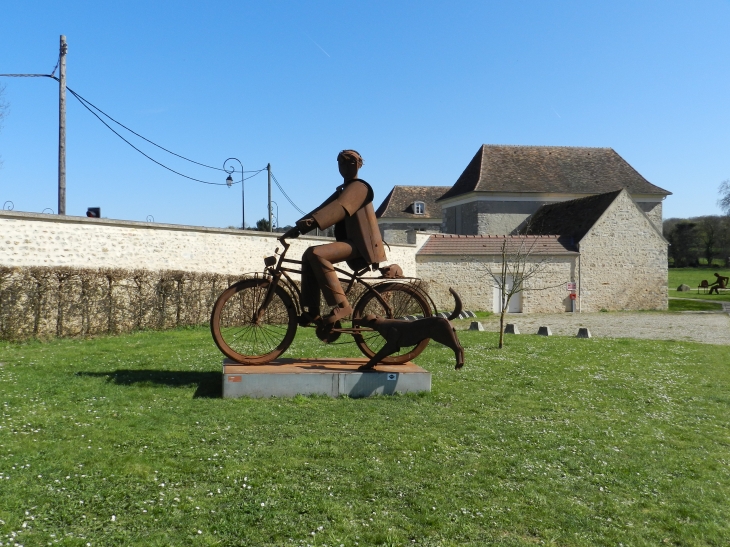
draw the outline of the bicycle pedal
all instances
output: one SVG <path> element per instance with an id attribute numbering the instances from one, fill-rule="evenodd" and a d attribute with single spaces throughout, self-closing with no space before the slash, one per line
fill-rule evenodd
<path id="1" fill-rule="evenodd" d="M 316 336 L 322 341 L 329 344 L 337 340 L 341 336 L 341 332 L 335 329 L 341 329 L 341 325 L 339 321 L 338 321 L 333 324 L 326 325 L 322 324 L 318 325 L 316 329 Z"/>

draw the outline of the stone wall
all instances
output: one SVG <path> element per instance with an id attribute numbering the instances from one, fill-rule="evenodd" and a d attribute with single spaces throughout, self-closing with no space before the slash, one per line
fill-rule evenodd
<path id="1" fill-rule="evenodd" d="M 273 254 L 276 247 L 282 248 L 276 238 L 280 235 L 261 232 L 91 218 L 2 211 L 0 215 L 0 266 L 35 266 L 89 268 L 116 268 L 156 270 L 176 270 L 227 275 L 235 275 L 263 270 L 263 258 Z M 415 252 L 414 246 L 391 245 L 386 251 L 389 263 L 398 263 L 409 276 L 416 276 Z M 330 238 L 304 236 L 292 241 L 288 256 L 298 260 L 307 247 L 329 242 Z"/>
<path id="2" fill-rule="evenodd" d="M 603 310 L 618 310 L 667 309 L 668 301 L 667 280 L 668 270 L 667 253 L 668 245 L 646 216 L 642 215 L 627 193 L 622 192 L 599 220 L 580 242 L 581 262 L 581 311 L 592 312 Z"/>
<path id="3" fill-rule="evenodd" d="M 450 310 L 453 306 L 453 299 L 448 291 L 451 286 L 461 296 L 465 309 L 476 311 L 496 311 L 499 306 L 495 302 L 495 289 L 488 271 L 489 267 L 495 274 L 501 270 L 500 258 L 492 256 L 460 256 L 426 255 L 419 253 L 417 259 L 419 276 L 428 283 L 429 293 L 440 310 Z M 527 265 L 528 269 L 541 261 L 540 274 L 525 284 L 527 290 L 521 294 L 523 313 L 552 313 L 570 310 L 570 302 L 566 287 L 567 282 L 577 280 L 577 257 L 541 257 L 537 256 L 530 259 Z"/>
<path id="4" fill-rule="evenodd" d="M 479 202 L 470 202 L 449 207 L 445 206 L 442 207 L 442 220 L 441 231 L 445 233 L 465 235 L 478 235 L 478 212 Z"/>
<path id="5" fill-rule="evenodd" d="M 637 202 L 637 204 L 647 215 L 661 233 L 663 226 L 662 209 L 663 211 L 662 202 Z"/>
<path id="6" fill-rule="evenodd" d="M 386 242 L 390 245 L 399 245 L 414 244 L 413 238 L 409 239 L 408 232 L 420 231 L 439 232 L 441 228 L 441 219 L 433 219 L 433 222 L 395 222 L 379 221 L 379 226 L 382 238 Z"/>

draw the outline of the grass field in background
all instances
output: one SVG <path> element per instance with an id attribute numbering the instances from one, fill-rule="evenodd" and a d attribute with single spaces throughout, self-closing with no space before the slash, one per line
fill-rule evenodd
<path id="1" fill-rule="evenodd" d="M 496 333 L 460 332 L 467 360 L 463 370 L 453 371 L 453 352 L 433 343 L 416 362 L 433 373 L 432 394 L 361 399 L 311 397 L 259 400 L 221 400 L 220 356 L 205 328 L 79 340 L 0 344 L 0 541 L 5 545 L 328 545 L 647 545 L 726 545 L 730 539 L 730 445 L 727 426 L 730 397 L 730 347 L 680 342 L 509 336 L 505 350 L 496 350 Z M 299 334 L 288 356 L 358 356 L 354 346 L 323 346 L 308 331 Z"/>
<path id="2" fill-rule="evenodd" d="M 687 299 L 670 299 L 668 303 L 668 311 L 680 312 L 685 311 L 722 311 L 722 304 L 714 302 L 699 302 Z"/>

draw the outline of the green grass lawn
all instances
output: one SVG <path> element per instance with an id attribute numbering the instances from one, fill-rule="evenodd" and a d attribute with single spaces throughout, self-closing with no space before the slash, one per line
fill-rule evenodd
<path id="1" fill-rule="evenodd" d="M 687 298 L 694 298 L 713 301 L 730 301 L 730 291 L 726 291 L 719 295 L 711 295 L 700 292 L 698 295 L 697 288 L 702 280 L 707 280 L 711 284 L 715 281 L 714 272 L 718 273 L 725 276 L 730 276 L 730 274 L 727 269 L 719 267 L 713 268 L 668 268 L 668 285 L 670 297 Z M 679 292 L 675 289 L 682 283 L 689 285 L 692 289 L 690 293 L 684 292 Z"/>
<path id="2" fill-rule="evenodd" d="M 720 303 L 710 302 L 698 302 L 693 300 L 683 299 L 670 299 L 668 302 L 668 311 L 715 311 L 722 310 L 722 306 Z"/>
<path id="3" fill-rule="evenodd" d="M 311 397 L 259 400 L 221 400 L 220 356 L 206 328 L 83 340 L 0 344 L 0 542 L 4 545 L 233 545 L 445 545 L 727 545 L 730 540 L 730 347 L 655 341 L 510 336 L 503 351 L 495 349 L 495 333 L 460 332 L 468 360 L 464 369 L 453 371 L 453 353 L 433 343 L 417 362 L 433 373 L 432 394 L 361 399 Z M 358 354 L 352 345 L 324 347 L 307 332 L 298 336 L 288 356 Z"/>

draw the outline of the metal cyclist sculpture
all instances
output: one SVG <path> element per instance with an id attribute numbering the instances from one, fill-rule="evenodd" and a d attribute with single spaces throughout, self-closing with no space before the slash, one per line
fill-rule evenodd
<path id="1" fill-rule="evenodd" d="M 386 258 L 373 206 L 373 191 L 369 184 L 356 176 L 364 160 L 355 150 L 343 150 L 336 158 L 344 183 L 321 205 L 300 220 L 279 239 L 284 249 L 279 255 L 265 258 L 265 269 L 234 284 L 221 294 L 214 306 L 211 318 L 211 330 L 216 344 L 227 357 L 244 364 L 265 364 L 280 356 L 292 342 L 298 326 L 315 328 L 318 338 L 327 343 L 335 342 L 342 334 L 352 335 L 357 346 L 370 360 L 363 368 L 371 368 L 380 362 L 390 364 L 405 363 L 420 354 L 432 338 L 454 350 L 458 369 L 463 365 L 463 350 L 450 323 L 444 318 L 432 317 L 436 312 L 435 305 L 418 278 L 403 277 L 399 266 L 378 267 Z M 335 242 L 309 247 L 300 261 L 285 257 L 290 245 L 287 241 L 318 228 L 324 230 L 334 225 Z M 461 300 L 451 288 L 457 307 L 448 319 L 454 319 L 461 311 Z M 321 295 L 332 309 L 324 316 L 320 308 Z M 353 272 L 348 272 L 333 265 L 344 260 Z M 301 289 L 291 277 L 291 273 L 301 275 Z M 422 316 L 421 321 L 407 322 L 406 316 Z M 381 272 L 379 277 L 364 275 L 375 270 Z M 351 327 L 344 327 L 343 322 L 351 315 Z M 359 295 L 353 306 L 347 296 Z M 288 264 L 300 265 L 300 269 L 290 268 Z"/>

